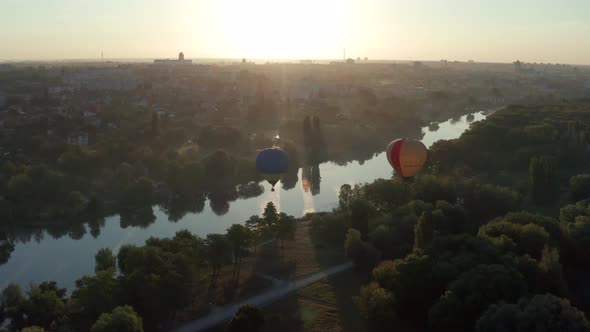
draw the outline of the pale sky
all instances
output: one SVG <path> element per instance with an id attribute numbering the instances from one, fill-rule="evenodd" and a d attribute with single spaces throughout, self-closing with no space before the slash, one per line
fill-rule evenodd
<path id="1" fill-rule="evenodd" d="M 501 62 L 513 61 L 590 64 L 590 0 L 297 0 L 0 0 L 0 60 L 22 60 L 99 58 L 102 50 L 106 58 L 144 58 L 175 57 L 182 50 L 187 58 L 328 59 L 341 58 L 344 46 L 349 57 L 367 57 L 371 59 L 466 60 Z"/>

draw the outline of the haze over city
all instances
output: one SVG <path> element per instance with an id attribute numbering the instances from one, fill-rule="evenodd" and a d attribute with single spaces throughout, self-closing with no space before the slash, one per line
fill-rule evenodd
<path id="1" fill-rule="evenodd" d="M 0 0 L 0 332 L 301 332 L 324 331 L 363 332 L 401 331 L 506 332 L 539 331 L 590 332 L 590 23 L 590 0 Z"/>
<path id="2" fill-rule="evenodd" d="M 590 44 L 587 40 L 590 30 L 590 2 L 582 0 L 552 1 L 546 0 L 502 1 L 432 0 L 417 1 L 379 0 L 357 1 L 313 0 L 193 1 L 134 0 L 130 1 L 92 1 L 58 0 L 54 1 L 4 0 L 0 6 L 0 39 L 3 45 L 0 49 L 0 60 L 99 59 L 103 51 L 105 59 L 174 57 L 174 51 L 182 50 L 191 58 L 322 59 L 340 59 L 344 47 L 351 57 L 366 57 L 370 59 L 455 60 L 463 61 L 472 59 L 479 62 L 511 62 L 517 59 L 532 62 L 590 64 Z"/>

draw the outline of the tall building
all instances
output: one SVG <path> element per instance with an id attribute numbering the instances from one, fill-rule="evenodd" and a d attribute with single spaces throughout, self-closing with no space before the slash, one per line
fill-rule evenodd
<path id="1" fill-rule="evenodd" d="M 177 60 L 173 59 L 155 59 L 154 62 L 155 65 L 188 65 L 192 64 L 192 60 L 186 60 L 185 61 L 183 52 L 180 52 Z"/>

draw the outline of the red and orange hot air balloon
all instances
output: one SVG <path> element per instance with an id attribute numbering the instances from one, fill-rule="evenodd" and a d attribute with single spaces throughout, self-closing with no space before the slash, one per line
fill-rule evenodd
<path id="1" fill-rule="evenodd" d="M 386 152 L 387 158 L 390 164 L 399 175 L 404 178 L 410 178 L 416 175 L 420 170 L 424 164 L 427 158 L 427 149 L 421 141 L 412 139 L 401 138 L 393 141 L 387 146 Z"/>

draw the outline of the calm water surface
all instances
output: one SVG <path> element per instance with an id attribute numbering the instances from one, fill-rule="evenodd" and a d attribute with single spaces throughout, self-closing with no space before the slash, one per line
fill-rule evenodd
<path id="1" fill-rule="evenodd" d="M 260 196 L 231 202 L 229 211 L 221 216 L 214 214 L 207 201 L 204 210 L 200 213 L 189 213 L 177 222 L 169 221 L 167 215 L 157 207 L 153 208 L 157 220 L 146 228 L 134 227 L 121 228 L 118 216 L 107 217 L 99 235 L 95 239 L 88 231 L 79 241 L 66 236 L 56 239 L 46 233 L 37 240 L 16 243 L 16 247 L 9 261 L 0 267 L 0 289 L 13 282 L 26 286 L 31 282 L 38 283 L 48 280 L 57 281 L 59 285 L 71 291 L 74 287 L 75 281 L 84 275 L 94 273 L 94 255 L 101 248 L 109 247 L 115 252 L 124 244 L 142 244 L 150 237 L 171 237 L 179 230 L 186 229 L 203 237 L 210 233 L 223 233 L 232 223 L 241 223 L 252 215 L 261 214 L 267 202 L 273 201 L 279 211 L 299 217 L 308 212 L 330 211 L 337 206 L 340 185 L 370 182 L 379 178 L 391 178 L 393 173 L 383 152 L 379 154 L 361 164 L 355 161 L 343 166 L 328 162 L 319 165 L 321 180 L 319 193 L 313 196 L 309 189 L 308 181 L 302 179 L 302 169 L 299 170 L 299 180 L 296 186 L 289 190 L 283 190 L 278 183 L 275 192 L 271 192 L 268 184 L 264 183 L 266 191 Z M 458 138 L 469 126 L 471 121 L 467 121 L 467 115 L 457 119 L 440 123 L 437 131 L 431 131 L 427 128 L 423 128 L 424 135 L 422 142 L 428 147 L 438 140 Z M 474 121 L 482 120 L 487 116 L 481 112 L 474 114 Z M 384 148 L 390 138 L 384 138 Z"/>

